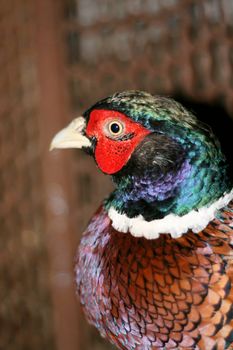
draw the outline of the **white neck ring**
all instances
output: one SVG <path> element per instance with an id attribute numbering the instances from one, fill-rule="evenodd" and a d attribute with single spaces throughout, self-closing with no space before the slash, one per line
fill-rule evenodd
<path id="1" fill-rule="evenodd" d="M 191 230 L 195 233 L 197 233 L 204 229 L 216 216 L 217 211 L 226 206 L 233 198 L 233 190 L 229 193 L 225 194 L 220 198 L 209 206 L 206 206 L 199 209 L 190 211 L 188 214 L 181 216 L 170 214 L 161 219 L 156 219 L 149 222 L 144 219 L 142 215 L 132 218 L 127 217 L 127 215 L 118 213 L 116 209 L 110 207 L 108 214 L 112 222 L 112 226 L 118 231 L 125 233 L 129 232 L 131 234 L 136 237 L 143 237 L 147 239 L 156 239 L 162 234 L 170 234 L 174 238 L 180 237 L 189 230 Z"/>

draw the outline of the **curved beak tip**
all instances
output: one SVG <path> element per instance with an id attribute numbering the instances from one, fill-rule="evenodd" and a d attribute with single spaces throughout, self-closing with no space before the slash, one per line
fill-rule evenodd
<path id="1" fill-rule="evenodd" d="M 76 148 L 80 148 L 87 147 L 91 146 L 91 141 L 84 135 L 83 134 L 83 130 L 84 132 L 86 126 L 86 122 L 84 118 L 83 117 L 79 117 L 75 119 L 68 125 L 68 126 L 57 133 L 52 140 L 50 146 L 49 150 L 51 151 L 54 149 Z"/>

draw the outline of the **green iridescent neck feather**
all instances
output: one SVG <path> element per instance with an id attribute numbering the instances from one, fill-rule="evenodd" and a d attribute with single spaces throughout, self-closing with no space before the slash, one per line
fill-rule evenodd
<path id="1" fill-rule="evenodd" d="M 154 97 L 146 93 L 134 91 L 123 93 L 118 93 L 98 103 L 95 108 L 106 108 L 119 111 L 148 128 L 151 132 L 135 150 L 127 164 L 122 170 L 113 176 L 113 180 L 116 185 L 116 189 L 105 202 L 106 208 L 114 207 L 119 213 L 123 213 L 130 217 L 135 217 L 141 214 L 148 221 L 158 218 L 162 218 L 171 213 L 182 216 L 193 210 L 212 204 L 226 193 L 230 192 L 233 186 L 232 180 L 228 173 L 228 167 L 220 146 L 209 127 L 201 122 L 176 101 L 163 97 Z"/>

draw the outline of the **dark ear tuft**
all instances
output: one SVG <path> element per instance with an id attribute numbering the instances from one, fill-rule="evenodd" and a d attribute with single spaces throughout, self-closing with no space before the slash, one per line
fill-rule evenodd
<path id="1" fill-rule="evenodd" d="M 166 173 L 172 170 L 179 168 L 185 157 L 186 153 L 182 146 L 174 140 L 163 134 L 152 133 L 147 135 L 136 148 L 127 164 L 116 176 L 124 176 L 128 174 L 141 175 L 145 169 L 148 173 L 149 170 L 153 171 L 154 175 L 157 170 L 158 174 Z"/>

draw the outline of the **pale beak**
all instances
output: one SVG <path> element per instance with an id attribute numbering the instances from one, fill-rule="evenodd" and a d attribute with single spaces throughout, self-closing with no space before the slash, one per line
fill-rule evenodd
<path id="1" fill-rule="evenodd" d="M 51 142 L 50 149 L 51 150 L 58 148 L 58 149 L 65 148 L 76 148 L 89 147 L 91 146 L 91 142 L 87 137 L 83 135 L 83 132 L 86 126 L 86 122 L 84 118 L 83 117 L 79 117 L 75 119 L 67 126 L 67 127 L 63 129 L 55 135 Z"/>

